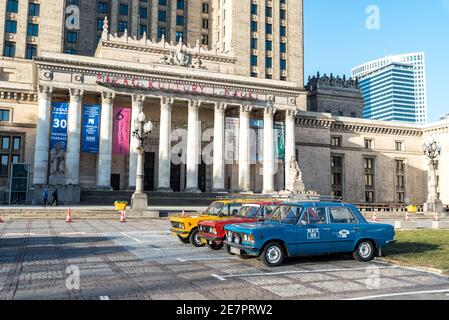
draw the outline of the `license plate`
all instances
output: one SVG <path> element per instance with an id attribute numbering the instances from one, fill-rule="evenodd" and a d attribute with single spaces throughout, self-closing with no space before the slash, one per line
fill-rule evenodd
<path id="1" fill-rule="evenodd" d="M 240 255 L 241 253 L 240 249 L 234 247 L 230 247 L 230 252 L 233 254 Z"/>

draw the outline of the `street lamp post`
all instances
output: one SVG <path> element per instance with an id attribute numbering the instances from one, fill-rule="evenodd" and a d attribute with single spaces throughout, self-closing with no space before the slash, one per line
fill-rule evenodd
<path id="1" fill-rule="evenodd" d="M 148 138 L 153 129 L 153 125 L 151 121 L 145 122 L 145 115 L 142 111 L 135 120 L 135 129 L 132 133 L 133 138 L 137 139 L 139 141 L 137 150 L 138 152 L 137 162 L 136 185 L 136 189 L 132 197 L 132 211 L 143 211 L 147 210 L 148 199 L 146 194 L 143 192 L 144 170 L 143 162 L 143 158 L 145 151 L 145 142 Z"/>
<path id="2" fill-rule="evenodd" d="M 437 160 L 441 153 L 442 147 L 437 141 L 433 140 L 430 142 L 424 143 L 422 147 L 424 153 L 429 160 L 429 167 L 428 190 L 428 197 L 427 201 L 424 205 L 424 213 L 430 213 L 439 214 L 443 212 L 443 206 L 441 201 L 438 196 L 437 188 L 438 188 L 436 173 L 437 167 Z"/>

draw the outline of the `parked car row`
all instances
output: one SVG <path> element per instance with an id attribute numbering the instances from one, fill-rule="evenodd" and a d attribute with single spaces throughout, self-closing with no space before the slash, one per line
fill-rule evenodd
<path id="1" fill-rule="evenodd" d="M 266 266 L 273 267 L 280 266 L 286 257 L 335 253 L 351 253 L 356 260 L 367 262 L 382 254 L 382 249 L 394 242 L 395 232 L 393 226 L 385 224 L 369 223 L 355 206 L 338 201 L 322 201 L 318 199 L 293 199 L 267 198 L 263 199 L 230 199 L 214 201 L 205 212 L 198 213 L 186 216 L 171 217 L 171 232 L 177 236 L 181 242 L 191 244 L 195 247 L 203 247 L 207 245 L 211 250 L 219 250 L 223 248 L 231 255 L 237 255 L 244 259 L 255 257 L 261 259 Z"/>

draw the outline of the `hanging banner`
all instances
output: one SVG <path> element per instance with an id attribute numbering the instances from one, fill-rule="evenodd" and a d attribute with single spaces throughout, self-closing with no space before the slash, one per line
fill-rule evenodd
<path id="1" fill-rule="evenodd" d="M 67 147 L 67 128 L 68 110 L 68 106 L 69 106 L 67 102 L 52 102 L 52 122 L 50 138 L 50 150 L 58 150 L 65 151 Z"/>
<path id="2" fill-rule="evenodd" d="M 130 148 L 130 127 L 131 109 L 127 108 L 114 108 L 113 121 L 113 154 L 118 155 L 128 155 Z"/>
<path id="3" fill-rule="evenodd" d="M 250 127 L 251 131 L 250 136 L 250 161 L 252 165 L 259 161 L 263 161 L 263 135 L 264 121 L 259 119 L 250 119 Z"/>
<path id="4" fill-rule="evenodd" d="M 226 117 L 225 122 L 225 162 L 228 164 L 238 160 L 238 156 L 239 124 L 239 118 Z"/>
<path id="5" fill-rule="evenodd" d="M 275 122 L 274 127 L 274 134 L 276 142 L 276 146 L 275 151 L 276 159 L 283 160 L 285 160 L 285 127 L 284 122 Z"/>
<path id="6" fill-rule="evenodd" d="M 99 126 L 100 122 L 101 106 L 97 105 L 83 105 L 82 122 L 82 152 L 87 153 L 95 154 L 99 153 Z"/>

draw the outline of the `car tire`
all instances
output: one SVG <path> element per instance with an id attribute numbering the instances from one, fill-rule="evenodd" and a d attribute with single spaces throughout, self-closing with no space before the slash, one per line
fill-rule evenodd
<path id="1" fill-rule="evenodd" d="M 189 241 L 193 246 L 198 248 L 200 247 L 204 247 L 205 245 L 206 244 L 202 243 L 201 239 L 199 236 L 199 234 L 198 229 L 193 229 L 195 230 L 192 230 L 189 236 Z"/>
<path id="2" fill-rule="evenodd" d="M 357 245 L 353 253 L 353 256 L 355 260 L 362 262 L 368 262 L 374 259 L 376 253 L 376 249 L 373 242 L 370 240 L 361 240 Z"/>
<path id="3" fill-rule="evenodd" d="M 223 248 L 223 243 L 218 244 L 214 242 L 211 243 L 213 244 L 208 243 L 207 245 L 210 249 L 215 251 L 219 250 Z"/>
<path id="4" fill-rule="evenodd" d="M 269 267 L 276 267 L 282 264 L 285 255 L 284 250 L 284 248 L 282 244 L 278 242 L 270 242 L 265 246 L 260 258 L 265 265 Z"/>
<path id="5" fill-rule="evenodd" d="M 178 235 L 177 236 L 178 238 L 182 243 L 187 244 L 190 242 L 189 238 L 184 238 Z"/>

